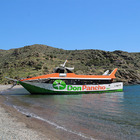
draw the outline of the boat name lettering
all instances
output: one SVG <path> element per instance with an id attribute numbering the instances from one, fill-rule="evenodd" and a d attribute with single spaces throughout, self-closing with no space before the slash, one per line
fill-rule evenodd
<path id="1" fill-rule="evenodd" d="M 81 86 L 77 87 L 76 86 L 68 85 L 67 88 L 68 91 L 73 91 L 71 90 L 76 91 L 81 91 L 82 87 L 81 89 Z"/>
<path id="2" fill-rule="evenodd" d="M 105 90 L 106 87 L 104 86 L 99 86 L 101 85 L 95 86 L 91 86 L 83 85 L 82 88 L 82 90 Z"/>
<path id="3" fill-rule="evenodd" d="M 86 86 L 88 85 L 76 86 L 68 85 L 67 88 L 68 91 L 84 91 L 97 90 L 104 90 L 107 88 L 104 86 L 99 86 L 101 85 L 95 86 Z"/>

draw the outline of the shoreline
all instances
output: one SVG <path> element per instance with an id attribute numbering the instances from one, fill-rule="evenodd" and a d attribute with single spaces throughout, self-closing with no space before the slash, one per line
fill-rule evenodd
<path id="1" fill-rule="evenodd" d="M 27 119 L 14 109 L 11 109 L 13 108 L 7 106 L 3 103 L 4 101 L 5 100 L 1 98 L 0 101 L 0 139 L 24 139 L 31 140 L 29 139 L 40 140 L 49 140 L 49 138 L 48 138 L 42 133 L 37 131 L 31 127 L 27 127 L 27 124 L 24 122 L 28 120 Z"/>
<path id="2" fill-rule="evenodd" d="M 76 139 L 80 140 L 84 140 L 87 138 L 84 138 L 75 134 L 70 133 L 58 128 L 58 129 L 54 126 L 47 123 L 43 121 L 27 115 L 23 114 L 15 109 L 14 107 L 7 105 L 4 103 L 6 99 L 6 98 L 2 91 L 6 91 L 12 85 L 0 85 L 0 94 L 1 92 L 0 101 L 0 120 L 3 120 L 1 121 L 0 122 L 0 131 L 4 126 L 4 130 L 0 132 L 0 138 L 5 139 L 10 139 L 10 138 L 25 140 L 23 139 L 32 140 L 30 139 L 37 140 L 61 140 L 65 138 L 65 140 L 72 140 L 70 139 L 76 140 Z M 21 86 L 18 86 L 13 88 L 19 89 L 23 88 Z M 6 96 L 8 95 L 9 96 L 7 93 Z M 15 129 L 12 129 L 13 128 Z M 12 135 L 12 138 L 11 137 Z"/>
<path id="3" fill-rule="evenodd" d="M 0 99 L 0 139 L 18 139 L 25 140 L 23 139 L 32 140 L 30 139 L 37 140 L 52 140 L 50 139 L 58 140 L 51 134 L 49 132 L 47 133 L 41 130 L 45 129 L 44 128 L 41 121 L 38 120 L 34 118 L 30 117 L 27 116 L 18 111 L 14 108 L 11 106 L 9 106 L 4 103 L 6 99 L 4 95 L 2 94 L 1 94 Z M 0 85 L 0 94 L 3 91 L 7 90 L 7 88 L 11 87 L 11 85 Z M 21 88 L 21 86 L 17 86 L 16 89 Z"/>
<path id="4" fill-rule="evenodd" d="M 5 98 L 3 94 L 1 94 L 0 101 L 0 119 L 1 121 L 2 118 L 2 122 L 0 121 L 0 122 L 1 130 L 4 125 L 5 129 L 4 131 L 0 131 L 0 138 L 4 139 L 8 139 L 11 138 L 11 134 L 12 132 L 13 136 L 12 138 L 17 139 L 18 139 L 17 136 L 18 132 L 20 132 L 21 131 L 19 139 L 27 139 L 32 140 L 30 139 L 37 140 L 58 140 L 53 133 L 51 135 L 51 131 L 48 128 L 47 132 L 46 129 L 44 125 L 42 124 L 45 123 L 37 119 L 30 117 L 27 116 L 18 111 L 14 108 L 11 106 L 9 106 L 4 103 L 6 99 Z M 0 85 L 0 93 L 2 93 L 2 91 L 6 91 L 7 89 L 11 87 L 11 85 Z M 19 85 L 15 88 L 18 89 L 23 87 Z M 22 130 L 23 132 L 24 137 L 22 137 Z M 6 124 L 6 122 L 11 122 L 8 124 Z M 11 128 L 12 130 L 9 129 L 10 126 L 12 126 Z M 14 130 L 12 128 L 13 126 Z M 8 130 L 9 132 L 6 131 Z M 16 126 L 18 127 L 15 127 Z"/>

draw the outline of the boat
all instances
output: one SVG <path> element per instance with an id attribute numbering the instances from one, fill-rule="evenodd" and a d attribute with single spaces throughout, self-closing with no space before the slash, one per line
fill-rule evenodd
<path id="1" fill-rule="evenodd" d="M 80 94 L 95 93 L 114 92 L 122 92 L 123 90 L 123 82 L 114 82 L 112 81 L 116 78 L 115 75 L 116 71 L 117 73 L 117 68 L 115 68 L 109 75 L 109 70 L 108 70 L 102 75 L 78 75 L 72 72 L 74 69 L 74 67 L 67 67 L 65 66 L 67 61 L 67 59 L 64 63 L 54 69 L 54 73 L 40 76 L 23 79 L 19 80 L 15 80 L 16 82 L 20 84 L 28 91 L 32 94 Z"/>

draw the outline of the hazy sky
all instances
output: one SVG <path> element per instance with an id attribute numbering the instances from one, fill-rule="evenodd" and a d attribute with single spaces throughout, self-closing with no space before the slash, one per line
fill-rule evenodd
<path id="1" fill-rule="evenodd" d="M 35 44 L 43 44 L 59 48 L 71 50 L 69 49 L 97 49 L 109 51 L 120 50 L 131 52 L 140 52 L 140 0 L 0 0 L 0 49 L 7 49 L 23 47 L 23 46 Z"/>

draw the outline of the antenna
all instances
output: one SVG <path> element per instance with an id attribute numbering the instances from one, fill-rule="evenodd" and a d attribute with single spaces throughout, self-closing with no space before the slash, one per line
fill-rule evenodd
<path id="1" fill-rule="evenodd" d="M 64 63 L 65 64 L 60 64 L 60 67 L 61 65 L 64 69 L 67 61 L 67 58 Z"/>

